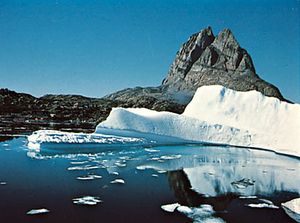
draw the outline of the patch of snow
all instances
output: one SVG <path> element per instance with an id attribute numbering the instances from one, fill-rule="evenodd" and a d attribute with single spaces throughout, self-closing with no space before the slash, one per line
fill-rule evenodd
<path id="1" fill-rule="evenodd" d="M 28 215 L 32 215 L 43 214 L 51 212 L 47 209 L 43 208 L 39 209 L 33 209 L 27 212 L 26 214 Z"/>
<path id="2" fill-rule="evenodd" d="M 281 205 L 286 213 L 287 214 L 293 219 L 297 222 L 300 222 L 300 198 L 296 198 L 296 199 L 291 200 L 287 202 L 281 204 Z"/>
<path id="3" fill-rule="evenodd" d="M 89 206 L 95 205 L 103 201 L 98 198 L 100 197 L 88 196 L 85 196 L 81 197 L 72 199 L 74 204 L 85 205 L 91 205 Z"/>

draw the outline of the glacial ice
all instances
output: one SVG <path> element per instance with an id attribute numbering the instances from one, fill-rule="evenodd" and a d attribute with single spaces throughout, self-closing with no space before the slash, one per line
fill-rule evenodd
<path id="1" fill-rule="evenodd" d="M 284 102 L 272 97 L 267 97 L 256 91 L 241 92 L 232 90 L 221 86 L 215 85 L 199 87 L 192 100 L 181 115 L 168 112 L 158 112 L 143 108 L 113 108 L 107 119 L 99 124 L 93 134 L 75 133 L 66 133 L 57 131 L 41 130 L 33 133 L 28 139 L 28 144 L 29 148 L 39 150 L 42 146 L 52 149 L 62 144 L 66 147 L 70 144 L 73 150 L 78 143 L 81 147 L 91 145 L 91 148 L 103 145 L 105 148 L 110 146 L 123 147 L 121 146 L 155 145 L 189 143 L 205 143 L 237 146 L 268 149 L 280 153 L 297 156 L 300 156 L 300 105 Z"/>

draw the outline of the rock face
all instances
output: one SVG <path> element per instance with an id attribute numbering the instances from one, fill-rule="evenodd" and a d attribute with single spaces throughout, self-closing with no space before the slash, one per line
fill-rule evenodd
<path id="1" fill-rule="evenodd" d="M 222 85 L 231 89 L 241 91 L 257 90 L 267 96 L 277 97 L 281 100 L 285 100 L 278 89 L 273 85 L 261 79 L 256 73 L 254 65 L 250 56 L 245 49 L 241 48 L 230 29 L 225 29 L 216 36 L 213 35 L 212 29 L 209 27 L 193 35 L 182 46 L 177 53 L 174 61 L 171 66 L 167 76 L 163 81 L 161 86 L 154 88 L 140 88 L 128 89 L 106 96 L 108 99 L 116 99 L 127 100 L 134 95 L 139 95 L 150 96 L 155 98 L 169 100 L 186 105 L 191 99 L 197 88 L 206 85 Z"/>
<path id="2" fill-rule="evenodd" d="M 204 85 L 222 85 L 231 89 L 241 91 L 257 90 L 267 96 L 272 96 L 284 101 L 284 99 L 279 90 L 274 86 L 259 78 L 259 77 L 256 73 L 251 57 L 245 49 L 241 48 L 239 44 L 229 29 L 225 29 L 219 33 L 215 38 L 210 27 L 208 27 L 200 32 L 191 36 L 190 38 L 183 46 L 177 54 L 175 60 L 171 66 L 170 70 L 167 77 L 163 82 L 163 88 L 168 92 L 184 92 L 188 95 L 193 95 L 196 89 Z"/>

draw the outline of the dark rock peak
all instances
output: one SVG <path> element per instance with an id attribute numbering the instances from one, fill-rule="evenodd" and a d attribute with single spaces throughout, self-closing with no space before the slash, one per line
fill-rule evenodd
<path id="1" fill-rule="evenodd" d="M 178 92 L 183 93 L 191 99 L 197 88 L 206 85 L 221 85 L 235 90 L 242 91 L 257 90 L 267 96 L 277 97 L 281 100 L 285 100 L 278 89 L 274 86 L 263 80 L 257 75 L 251 57 L 246 50 L 241 47 L 231 31 L 228 28 L 223 30 L 215 37 L 210 27 L 192 35 L 187 42 L 182 45 L 179 52 L 177 52 L 175 59 L 171 66 L 167 76 L 164 80 L 162 85 L 163 93 L 169 97 L 172 95 L 178 95 Z"/>
<path id="2" fill-rule="evenodd" d="M 170 68 L 168 75 L 168 77 L 174 77 L 178 80 L 179 79 L 183 79 L 191 68 L 193 64 L 200 56 L 207 46 L 208 46 L 213 42 L 215 37 L 214 36 L 211 27 L 207 27 L 209 28 L 204 29 L 198 33 L 196 33 L 191 36 L 190 37 L 187 42 L 183 44 L 183 45 L 177 53 L 174 61 Z M 168 78 L 163 81 L 164 86 L 166 84 L 170 81 Z"/>
<path id="3" fill-rule="evenodd" d="M 226 71 L 235 71 L 244 72 L 248 70 L 255 76 L 255 69 L 250 56 L 247 51 L 240 47 L 238 42 L 231 31 L 232 30 L 226 29 L 223 30 L 215 37 L 210 26 L 209 28 L 204 29 L 197 33 L 193 34 L 177 53 L 174 61 L 171 66 L 166 79 L 163 80 L 163 85 L 171 85 L 177 82 L 181 81 L 182 83 L 196 61 L 199 66 L 208 67 Z"/>

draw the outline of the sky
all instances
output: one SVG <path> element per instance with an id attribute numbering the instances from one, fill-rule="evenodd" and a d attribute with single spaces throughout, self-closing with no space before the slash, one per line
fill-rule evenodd
<path id="1" fill-rule="evenodd" d="M 142 86 L 158 86 L 166 75 L 176 53 L 189 36 L 210 25 L 215 35 L 225 28 L 230 28 L 241 46 L 249 52 L 253 59 L 256 70 L 260 77 L 277 86 L 285 97 L 300 104 L 300 0 L 269 1 L 265 0 L 248 1 L 202 0 L 169 1 L 154 0 L 142 1 L 133 0 L 115 1 L 109 0 L 95 1 L 85 0 L 59 1 L 38 1 L 28 0 L 24 1 L 0 0 L 0 87 L 41 96 L 49 93 L 62 94 L 78 94 L 94 97 L 100 97 L 118 90 L 129 87 Z"/>

